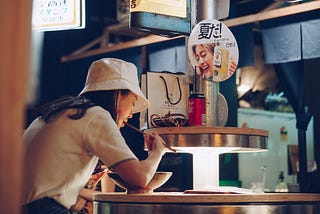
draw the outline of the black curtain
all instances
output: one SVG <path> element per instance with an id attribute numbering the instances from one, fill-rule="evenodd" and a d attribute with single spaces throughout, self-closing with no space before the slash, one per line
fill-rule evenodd
<path id="1" fill-rule="evenodd" d="M 304 69 L 303 60 L 298 61 L 283 63 L 273 64 L 278 77 L 280 83 L 285 94 L 293 108 L 296 115 L 296 127 L 298 131 L 298 137 L 299 159 L 299 167 L 298 180 L 300 187 L 300 192 L 309 192 L 307 169 L 307 163 L 306 140 L 306 131 L 311 118 L 311 114 L 306 111 L 304 91 Z"/>

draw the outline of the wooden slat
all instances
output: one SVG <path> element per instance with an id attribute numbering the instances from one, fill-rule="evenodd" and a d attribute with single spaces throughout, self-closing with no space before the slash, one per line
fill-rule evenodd
<path id="1" fill-rule="evenodd" d="M 62 57 L 61 60 L 63 62 L 89 57 L 96 55 L 122 50 L 137 47 L 155 43 L 166 41 L 178 38 L 182 38 L 183 36 L 176 37 L 174 38 L 168 38 L 155 35 L 151 35 L 149 36 L 148 36 L 137 39 L 130 41 L 117 44 L 112 46 L 104 47 L 92 50 L 90 50 L 80 54 L 71 55 Z"/>
<path id="2" fill-rule="evenodd" d="M 276 193 L 254 194 L 186 194 L 174 192 L 170 193 L 170 192 L 165 193 L 163 192 L 156 193 L 144 194 L 135 194 L 113 193 L 99 193 L 93 195 L 93 200 L 101 202 L 113 202 L 117 203 L 121 202 L 130 203 L 167 203 L 165 204 L 174 203 L 184 204 L 188 203 L 197 204 L 197 203 L 202 204 L 206 203 L 210 204 L 214 204 L 233 203 L 241 204 L 242 203 L 262 203 L 266 204 L 271 203 L 282 203 L 284 204 L 290 202 L 302 203 L 305 202 L 320 202 L 320 194 L 294 193 Z"/>
<path id="3" fill-rule="evenodd" d="M 107 32 L 111 34 L 123 35 L 131 37 L 139 37 L 151 35 L 150 33 L 134 30 L 129 28 L 129 22 L 124 22 L 119 24 L 108 26 L 105 28 L 105 32 Z"/>
<path id="4" fill-rule="evenodd" d="M 256 22 L 272 19 L 301 13 L 319 9 L 320 7 L 320 0 L 316 0 L 311 2 L 300 4 L 295 5 L 282 8 L 259 13 L 242 17 L 230 19 L 223 21 L 224 24 L 230 27 L 235 26 Z"/>
<path id="5" fill-rule="evenodd" d="M 95 46 L 96 45 L 97 45 L 103 41 L 103 37 L 101 36 L 97 38 L 90 42 L 84 46 L 78 49 L 69 55 L 77 55 L 82 53 Z"/>

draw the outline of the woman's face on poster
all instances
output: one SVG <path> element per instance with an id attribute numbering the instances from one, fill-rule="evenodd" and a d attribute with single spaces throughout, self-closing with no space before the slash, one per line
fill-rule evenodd
<path id="1" fill-rule="evenodd" d="M 197 65 L 200 70 L 202 76 L 206 79 L 211 78 L 213 75 L 213 55 L 212 51 L 204 47 L 203 45 L 199 44 L 195 46 L 195 58 L 197 62 Z"/>

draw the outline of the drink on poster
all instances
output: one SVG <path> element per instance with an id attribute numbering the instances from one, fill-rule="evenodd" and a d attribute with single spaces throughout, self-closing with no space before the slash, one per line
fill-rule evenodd
<path id="1" fill-rule="evenodd" d="M 196 25 L 192 31 L 189 38 L 188 47 L 188 53 L 191 64 L 196 68 L 196 73 L 205 79 L 216 82 L 220 82 L 226 80 L 231 77 L 234 73 L 237 67 L 239 56 L 238 46 L 234 36 L 228 27 L 221 22 L 217 20 L 203 20 Z"/>

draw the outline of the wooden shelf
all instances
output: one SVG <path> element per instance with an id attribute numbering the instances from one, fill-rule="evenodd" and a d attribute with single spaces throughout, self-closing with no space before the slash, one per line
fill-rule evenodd
<path id="1" fill-rule="evenodd" d="M 256 14 L 230 19 L 222 22 L 225 24 L 230 27 L 256 22 L 287 16 L 301 13 L 308 12 L 314 10 L 320 9 L 320 2 L 319 0 L 315 0 L 307 3 L 299 4 L 294 5 L 281 8 L 258 13 Z"/>
<path id="2" fill-rule="evenodd" d="M 162 37 L 163 36 L 152 35 L 142 32 L 135 31 L 130 29 L 128 23 L 121 23 L 123 24 L 114 25 L 106 27 L 104 34 L 100 37 L 96 39 L 91 42 L 68 55 L 61 57 L 61 62 L 66 62 L 79 59 L 101 54 L 132 48 L 175 39 L 180 38 L 185 36 L 180 36 L 172 38 Z M 320 0 L 316 0 L 310 2 L 289 6 L 277 9 L 273 9 L 255 14 L 226 20 L 221 22 L 230 27 L 256 22 L 292 15 L 320 9 Z M 114 44 L 113 45 L 109 44 L 109 40 L 110 34 L 124 35 L 133 37 L 134 39 L 130 41 Z M 97 45 L 101 45 L 98 48 L 90 50 L 92 48 Z"/>
<path id="3" fill-rule="evenodd" d="M 84 52 L 80 52 L 81 48 L 71 54 L 67 56 L 63 56 L 61 59 L 62 62 L 65 62 L 78 59 L 89 57 L 96 55 L 112 52 L 127 49 L 146 45 L 170 40 L 184 37 L 182 36 L 172 38 L 168 38 L 155 35 L 151 35 L 136 39 L 126 42 L 119 43 L 114 45 L 106 46 L 102 46 L 99 48 L 91 50 L 87 50 Z M 97 39 L 96 38 L 94 45 L 95 45 L 100 42 L 105 38 L 101 37 Z M 82 50 L 84 50 L 83 47 Z"/>

